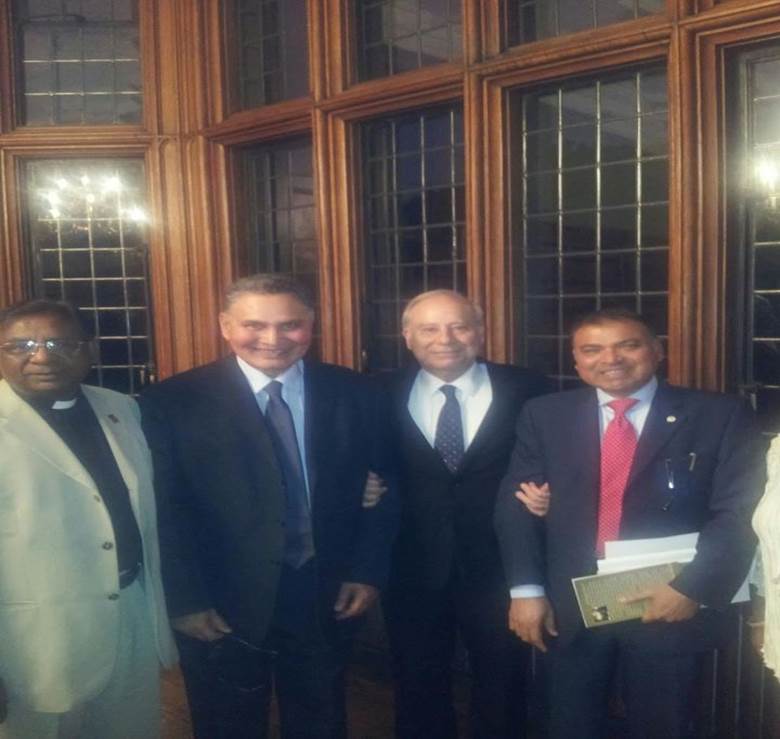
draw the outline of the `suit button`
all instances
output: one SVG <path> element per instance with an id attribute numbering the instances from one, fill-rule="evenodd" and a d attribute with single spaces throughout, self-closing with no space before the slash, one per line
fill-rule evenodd
<path id="1" fill-rule="evenodd" d="M 119 593 L 112 593 L 108 595 L 108 599 L 112 601 L 114 601 L 118 600 L 120 596 Z"/>
<path id="2" fill-rule="evenodd" d="M 102 548 L 105 550 L 112 550 L 114 546 L 112 542 L 107 541 L 102 544 Z"/>

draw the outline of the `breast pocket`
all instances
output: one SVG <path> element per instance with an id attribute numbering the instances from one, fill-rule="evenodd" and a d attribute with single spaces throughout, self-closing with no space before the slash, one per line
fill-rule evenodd
<path id="1" fill-rule="evenodd" d="M 0 536 L 13 536 L 17 534 L 19 530 L 19 519 L 14 496 L 8 493 L 4 494 L 0 492 Z"/>

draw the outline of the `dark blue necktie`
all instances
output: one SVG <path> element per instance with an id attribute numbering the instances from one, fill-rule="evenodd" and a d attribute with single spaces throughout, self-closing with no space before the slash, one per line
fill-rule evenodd
<path id="1" fill-rule="evenodd" d="M 454 473 L 460 464 L 464 454 L 464 447 L 463 432 L 460 406 L 456 396 L 456 388 L 451 385 L 444 385 L 439 389 L 445 396 L 445 402 L 439 415 L 436 429 L 434 445 L 440 454 L 447 468 Z"/>
<path id="2" fill-rule="evenodd" d="M 299 568 L 314 556 L 311 520 L 302 461 L 290 408 L 281 396 L 283 384 L 275 380 L 267 384 L 264 389 L 268 395 L 265 417 L 271 434 L 282 473 L 286 496 L 286 533 L 284 555 L 284 561 L 292 567 Z"/>

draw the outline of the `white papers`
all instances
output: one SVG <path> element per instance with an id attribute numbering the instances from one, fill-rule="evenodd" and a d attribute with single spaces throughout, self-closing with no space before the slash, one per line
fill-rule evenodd
<path id="1" fill-rule="evenodd" d="M 685 564 L 691 562 L 695 555 L 699 532 L 693 532 L 688 534 L 657 538 L 613 541 L 605 543 L 605 558 L 598 561 L 598 574 L 606 574 L 620 572 L 655 565 L 676 562 Z M 749 600 L 748 578 L 747 577 L 731 601 L 735 604 Z"/>

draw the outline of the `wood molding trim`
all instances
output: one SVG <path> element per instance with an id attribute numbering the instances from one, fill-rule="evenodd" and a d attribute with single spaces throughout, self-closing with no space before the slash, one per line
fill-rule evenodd
<path id="1" fill-rule="evenodd" d="M 728 345 L 728 327 L 725 296 L 728 277 L 726 231 L 727 204 L 726 199 L 725 124 L 724 119 L 726 108 L 723 54 L 728 47 L 745 45 L 780 36 L 780 17 L 777 12 L 780 3 L 763 3 L 760 7 L 742 8 L 739 23 L 734 23 L 733 7 L 718 6 L 716 14 L 700 22 L 681 25 L 681 45 L 685 50 L 685 72 L 682 79 L 687 88 L 682 91 L 683 99 L 693 102 L 684 112 L 685 171 L 682 183 L 682 236 L 689 244 L 683 246 L 683 253 L 689 254 L 697 281 L 688 280 L 692 294 L 688 300 L 682 320 L 690 361 L 690 367 L 680 368 L 683 378 L 695 386 L 717 390 L 725 389 Z"/>

